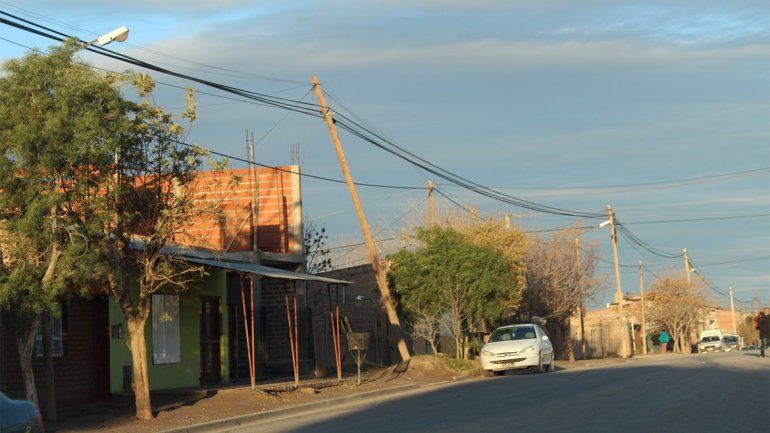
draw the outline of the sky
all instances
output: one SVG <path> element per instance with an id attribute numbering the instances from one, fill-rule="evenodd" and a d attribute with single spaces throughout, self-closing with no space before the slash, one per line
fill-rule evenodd
<path id="1" fill-rule="evenodd" d="M 484 185 L 543 204 L 573 210 L 599 212 L 611 203 L 620 222 L 649 244 L 674 255 L 686 247 L 696 268 L 723 291 L 732 286 L 741 307 L 757 293 L 765 306 L 770 302 L 770 216 L 658 224 L 647 221 L 770 214 L 770 10 L 765 1 L 624 1 L 382 0 L 279 1 L 203 0 L 0 1 L 0 9 L 88 40 L 124 24 L 131 29 L 128 41 L 111 48 L 176 71 L 276 96 L 316 102 L 307 82 L 317 74 L 335 110 L 353 114 L 385 136 L 434 163 Z M 255 132 L 257 161 L 276 165 L 291 163 L 290 146 L 298 145 L 303 173 L 342 178 L 325 125 L 318 119 L 198 93 L 198 120 L 190 130 L 190 140 L 224 153 L 245 157 L 244 130 Z M 332 247 L 362 240 L 345 185 L 303 178 L 304 213 L 328 231 Z M 341 137 L 354 178 L 360 182 L 422 187 L 431 176 L 344 132 Z M 425 210 L 426 191 L 388 190 L 361 187 L 360 194 L 370 220 L 379 236 L 387 239 Z M 509 213 L 527 230 L 538 230 L 574 224 L 576 219 L 534 213 L 493 201 L 433 178 L 440 190 L 464 206 L 498 214 Z M 632 266 L 641 259 L 657 274 L 683 271 L 683 261 L 642 254 L 620 237 L 620 262 Z M 153 73 L 158 83 L 157 102 L 173 110 L 184 106 L 183 91 L 163 84 L 192 85 Z M 0 37 L 27 46 L 46 48 L 50 41 L 3 25 Z M 604 228 L 586 232 L 584 240 L 597 242 L 605 260 L 611 259 L 608 230 Z M 639 286 L 635 267 L 622 267 L 623 292 L 637 293 Z M 0 60 L 21 56 L 27 50 L 0 38 Z M 94 65 L 119 70 L 128 67 L 86 52 L 80 57 Z M 360 257 L 361 250 L 333 249 L 338 265 Z M 606 278 L 606 289 L 593 300 L 597 306 L 612 299 L 612 278 Z M 727 298 L 711 290 L 712 301 L 726 306 Z M 613 269 L 602 261 L 597 269 L 603 276 Z M 652 185 L 648 183 L 696 178 L 686 182 Z M 398 242 L 383 243 L 384 253 L 399 246 Z M 439 196 L 438 206 L 459 209 Z M 581 221 L 581 225 L 595 225 L 602 221 Z M 219 93 L 195 84 L 198 90 Z"/>

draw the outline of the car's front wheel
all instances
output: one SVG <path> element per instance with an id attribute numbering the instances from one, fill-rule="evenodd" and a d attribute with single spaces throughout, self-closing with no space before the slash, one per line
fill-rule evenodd
<path id="1" fill-rule="evenodd" d="M 495 374 L 495 372 L 490 370 L 483 370 L 482 373 L 483 377 L 493 377 Z"/>
<path id="2" fill-rule="evenodd" d="M 556 371 L 555 370 L 554 355 L 552 352 L 550 362 L 547 366 L 547 371 L 550 372 Z"/>
<path id="3" fill-rule="evenodd" d="M 546 365 L 544 364 L 543 355 L 542 351 L 541 351 L 538 357 L 538 365 L 533 369 L 535 373 L 540 374 L 545 373 L 546 371 Z"/>

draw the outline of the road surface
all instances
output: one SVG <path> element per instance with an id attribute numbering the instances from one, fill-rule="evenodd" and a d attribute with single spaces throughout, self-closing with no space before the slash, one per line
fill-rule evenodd
<path id="1" fill-rule="evenodd" d="M 757 352 L 733 352 L 724 354 L 708 354 L 684 356 L 663 356 L 631 363 L 592 369 L 558 371 L 541 375 L 519 374 L 462 383 L 385 399 L 373 399 L 243 426 L 231 431 L 268 433 L 272 432 L 387 433 L 430 432 L 571 432 L 646 433 L 651 432 L 770 433 L 770 358 L 759 358 Z"/>

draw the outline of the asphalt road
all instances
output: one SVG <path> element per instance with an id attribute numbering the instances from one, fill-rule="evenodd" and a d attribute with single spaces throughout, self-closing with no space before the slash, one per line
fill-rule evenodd
<path id="1" fill-rule="evenodd" d="M 670 356 L 601 368 L 559 371 L 540 375 L 520 374 L 467 382 L 380 400 L 367 400 L 343 406 L 299 414 L 290 418 L 276 419 L 240 427 L 236 432 L 348 432 L 352 433 L 463 432 L 600 432 L 623 433 L 674 432 L 733 433 L 770 433 L 770 358 L 761 359 L 755 351 L 683 356 Z"/>

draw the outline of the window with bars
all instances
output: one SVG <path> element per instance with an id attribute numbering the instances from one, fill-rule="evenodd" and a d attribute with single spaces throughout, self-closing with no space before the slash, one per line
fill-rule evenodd
<path id="1" fill-rule="evenodd" d="M 52 356 L 56 357 L 60 357 L 64 355 L 63 332 L 63 323 L 62 316 L 60 315 L 57 317 L 52 317 Z M 39 327 L 35 339 L 35 353 L 37 357 L 43 357 L 44 353 L 43 336 L 42 321 Z"/>
<path id="2" fill-rule="evenodd" d="M 153 364 L 168 364 L 181 362 L 180 351 L 179 303 L 178 295 L 152 294 L 152 330 Z"/>

